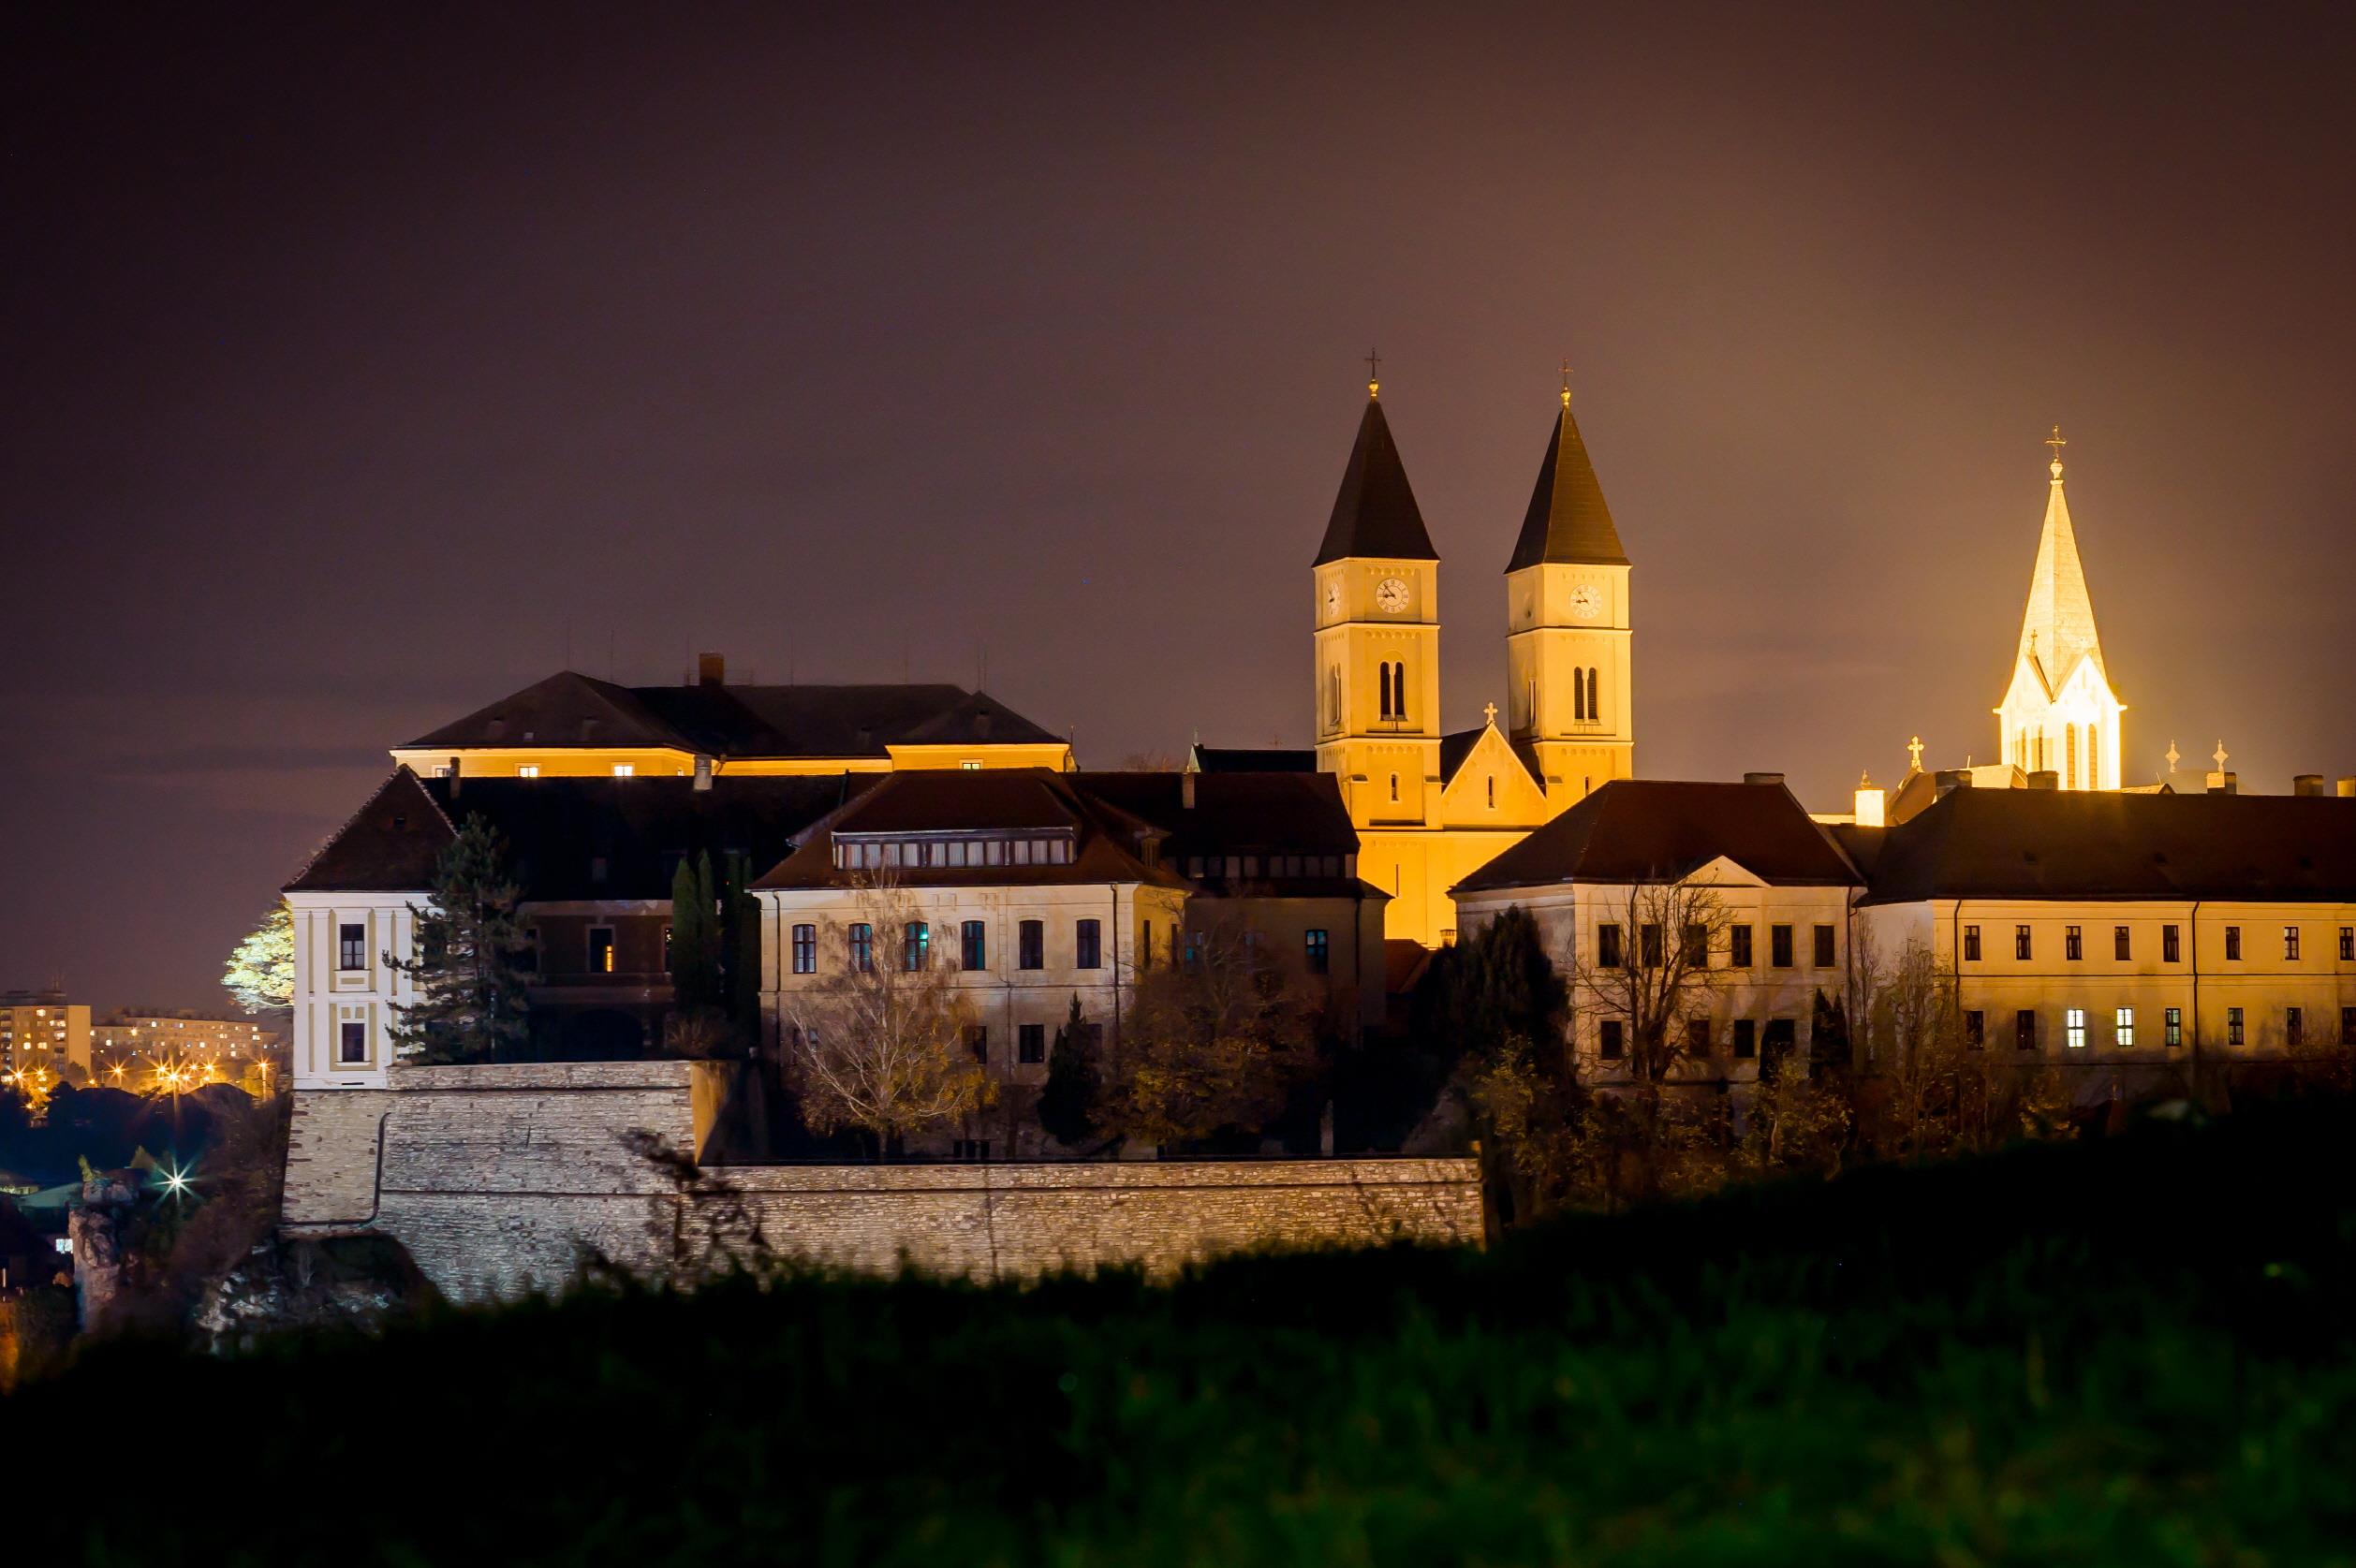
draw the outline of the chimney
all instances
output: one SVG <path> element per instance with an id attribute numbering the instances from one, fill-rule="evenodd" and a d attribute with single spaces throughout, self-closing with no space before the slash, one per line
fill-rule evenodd
<path id="1" fill-rule="evenodd" d="M 1189 811 L 1195 809 L 1197 793 L 1196 775 L 1191 769 L 1181 773 L 1181 800 L 1182 808 Z"/>
<path id="2" fill-rule="evenodd" d="M 2293 776 L 2293 796 L 2306 797 L 2311 796 L 2319 797 L 2325 795 L 2324 779 L 2320 774 L 2304 773 Z"/>
<path id="3" fill-rule="evenodd" d="M 1886 790 L 1861 780 L 1854 798 L 1854 823 L 1860 827 L 1880 828 L 1886 825 Z"/>
<path id="4" fill-rule="evenodd" d="M 2345 776 L 2337 779 L 2336 789 L 2339 798 L 2356 798 L 2356 776 Z"/>
<path id="5" fill-rule="evenodd" d="M 2059 775 L 2056 769 L 2042 769 L 2030 771 L 2026 776 L 2026 786 L 2031 789 L 2045 790 L 2059 790 Z"/>
<path id="6" fill-rule="evenodd" d="M 1779 771 L 1746 771 L 1742 778 L 1745 784 L 1774 785 L 1779 786 L 1785 783 L 1785 775 Z"/>
<path id="7" fill-rule="evenodd" d="M 2208 781 L 2207 793 L 2213 795 L 2233 795 L 2238 793 L 2238 773 L 2233 771 L 2213 772 L 2206 775 Z"/>
<path id="8" fill-rule="evenodd" d="M 1955 789 L 1972 787 L 1972 775 L 1968 769 L 1937 770 L 1934 775 L 1935 799 L 1943 799 Z"/>
<path id="9" fill-rule="evenodd" d="M 448 774 L 450 799 L 454 801 L 460 797 L 463 772 L 463 757 L 455 754 L 450 756 L 448 767 Z"/>
<path id="10" fill-rule="evenodd" d="M 697 657 L 697 684 L 707 687 L 718 687 L 725 684 L 725 659 L 723 653 L 716 652 L 699 652 Z"/>
<path id="11" fill-rule="evenodd" d="M 708 791 L 712 787 L 714 773 L 714 760 L 710 755 L 698 755 L 694 762 L 694 789 L 698 791 Z"/>

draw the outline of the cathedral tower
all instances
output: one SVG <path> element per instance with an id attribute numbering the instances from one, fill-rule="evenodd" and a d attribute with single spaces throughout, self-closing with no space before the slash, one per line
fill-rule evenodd
<path id="1" fill-rule="evenodd" d="M 1629 576 L 1631 570 L 1570 407 L 1568 386 L 1548 438 L 1532 498 L 1507 571 L 1509 733 L 1544 787 L 1549 813 L 1558 814 L 1609 779 L 1632 776 L 1632 664 Z"/>
<path id="2" fill-rule="evenodd" d="M 2010 684 L 1997 712 L 2002 757 L 2026 772 L 2053 770 L 2063 789 L 2115 789 L 2120 787 L 2121 722 L 2123 708 L 2108 679 L 2065 493 L 2059 450 L 2064 444 L 2057 428 L 2046 445 L 2054 448 L 2048 501 Z"/>
<path id="3" fill-rule="evenodd" d="M 1379 382 L 1368 380 L 1369 400 L 1314 564 L 1317 767 L 1338 775 L 1343 797 L 1357 825 L 1423 825 L 1432 820 L 1439 781 L 1439 705 L 1436 553 L 1433 548 L 1378 400 Z"/>

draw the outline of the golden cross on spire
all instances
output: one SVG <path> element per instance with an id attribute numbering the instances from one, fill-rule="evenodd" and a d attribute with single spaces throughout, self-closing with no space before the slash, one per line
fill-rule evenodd
<path id="1" fill-rule="evenodd" d="M 2068 444 L 2065 438 L 2061 438 L 2057 423 L 2052 429 L 2053 434 L 2042 443 L 2054 451 L 2050 467 L 2053 476 L 2058 480 L 2062 473 L 2061 448 Z"/>
<path id="2" fill-rule="evenodd" d="M 1563 406 L 1568 410 L 1571 401 L 1570 380 L 1571 369 L 1569 362 L 1566 357 L 1561 362 L 1561 399 Z"/>
<path id="3" fill-rule="evenodd" d="M 1924 747 L 1919 734 L 1910 739 L 1907 748 L 1909 752 L 1911 770 L 1920 771 L 1921 759 Z"/>
<path id="4" fill-rule="evenodd" d="M 1370 400 L 1378 396 L 1379 382 L 1378 377 L 1379 356 L 1371 346 L 1367 360 L 1369 368 L 1368 386 Z"/>
<path id="5" fill-rule="evenodd" d="M 1496 705 L 1492 701 L 1484 705 L 1484 715 L 1486 723 L 1493 725 L 1496 714 L 1498 711 Z"/>

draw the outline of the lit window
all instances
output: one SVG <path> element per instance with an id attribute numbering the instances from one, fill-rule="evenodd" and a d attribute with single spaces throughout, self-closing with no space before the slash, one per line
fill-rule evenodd
<path id="1" fill-rule="evenodd" d="M 904 928 L 903 970 L 911 973 L 924 970 L 929 965 L 929 925 L 922 920 L 906 922 Z"/>
<path id="2" fill-rule="evenodd" d="M 613 973 L 615 968 L 615 934 L 611 927 L 592 927 L 588 932 L 588 968 L 591 973 Z"/>
<path id="3" fill-rule="evenodd" d="M 978 759 L 967 759 L 961 761 L 960 766 L 961 770 L 974 771 L 982 770 L 983 763 Z"/>
<path id="4" fill-rule="evenodd" d="M 540 766 L 536 764 L 523 764 L 519 767 L 517 776 L 527 779 L 537 779 L 540 775 Z"/>
<path id="5" fill-rule="evenodd" d="M 2083 1049 L 2086 1044 L 2085 1015 L 2084 1009 L 2070 1008 L 2066 1011 L 2066 1046 L 2071 1049 Z"/>
<path id="6" fill-rule="evenodd" d="M 2130 1007 L 2119 1007 L 2114 1013 L 2114 1037 L 2116 1046 L 2121 1048 L 2132 1048 L 2135 1044 L 2135 1028 L 2134 1010 Z"/>
<path id="7" fill-rule="evenodd" d="M 617 763 L 612 766 L 612 776 L 622 778 L 634 776 L 635 771 L 634 765 L 630 764 Z"/>

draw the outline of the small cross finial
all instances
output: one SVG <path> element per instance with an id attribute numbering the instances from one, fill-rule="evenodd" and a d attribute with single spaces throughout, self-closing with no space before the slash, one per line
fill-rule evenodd
<path id="1" fill-rule="evenodd" d="M 1919 734 L 1910 739 L 1907 744 L 1912 770 L 1919 771 L 1922 753 L 1924 748 Z"/>
<path id="2" fill-rule="evenodd" d="M 2224 771 L 2228 755 L 2220 738 L 2213 755 L 2220 774 Z"/>
<path id="3" fill-rule="evenodd" d="M 1488 702 L 1484 708 L 1484 714 L 1487 724 L 1493 726 L 1497 711 L 1496 705 L 1493 702 Z"/>
<path id="4" fill-rule="evenodd" d="M 2164 758 L 2168 765 L 2168 770 L 2172 774 L 2177 771 L 2181 757 L 2172 738 Z"/>
<path id="5" fill-rule="evenodd" d="M 1563 407 L 1567 409 L 1570 406 L 1571 397 L 1570 384 L 1571 368 L 1567 358 L 1561 361 L 1561 400 Z"/>
<path id="6" fill-rule="evenodd" d="M 1376 350 L 1371 347 L 1367 359 L 1369 369 L 1368 387 L 1370 400 L 1378 397 L 1379 382 L 1378 377 L 1379 357 Z"/>
<path id="7" fill-rule="evenodd" d="M 2061 477 L 2063 470 L 2060 448 L 2068 444 L 2060 435 L 2057 423 L 2052 429 L 2052 434 L 2043 442 L 2053 450 L 2053 458 L 2049 467 L 2052 475 L 2056 481 Z"/>

